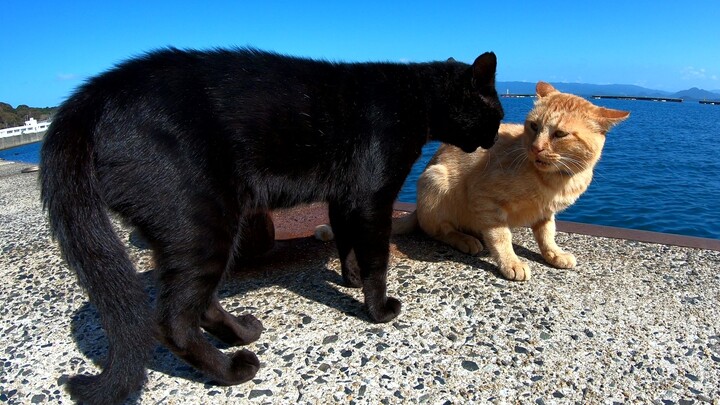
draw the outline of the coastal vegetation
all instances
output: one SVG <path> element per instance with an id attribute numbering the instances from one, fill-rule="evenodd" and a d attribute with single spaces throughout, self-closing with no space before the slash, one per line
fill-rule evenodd
<path id="1" fill-rule="evenodd" d="M 49 120 L 54 114 L 58 107 L 46 107 L 44 108 L 30 107 L 26 105 L 20 105 L 14 108 L 9 104 L 0 102 L 0 129 L 25 125 L 24 122 L 30 118 L 34 118 L 39 121 Z"/>

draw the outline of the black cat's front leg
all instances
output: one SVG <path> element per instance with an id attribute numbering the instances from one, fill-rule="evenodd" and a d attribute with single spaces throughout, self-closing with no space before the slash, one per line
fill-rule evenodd
<path id="1" fill-rule="evenodd" d="M 388 220 L 388 229 L 387 236 L 383 236 L 387 232 L 376 229 L 374 224 L 360 233 L 355 249 L 357 259 L 361 274 L 364 297 L 371 319 L 380 323 L 388 322 L 399 315 L 401 308 L 400 300 L 387 296 L 387 276 L 389 252 L 389 229 L 390 225 Z"/>
<path id="2" fill-rule="evenodd" d="M 353 281 L 352 277 L 359 272 L 366 305 L 371 319 L 376 322 L 387 322 L 393 319 L 400 313 L 401 303 L 397 299 L 387 296 L 387 270 L 389 258 L 389 244 L 391 229 L 392 202 L 385 204 L 377 204 L 371 207 L 364 207 L 354 210 L 343 210 L 342 206 L 331 204 L 331 224 L 336 235 L 336 239 L 343 268 L 343 278 L 347 281 Z M 353 255 L 355 260 L 355 267 L 353 267 Z"/>
<path id="3" fill-rule="evenodd" d="M 275 243 L 275 232 L 274 223 L 270 211 L 259 209 L 245 215 L 245 224 L 242 228 L 242 230 L 239 256 L 246 257 L 257 257 L 271 250 Z"/>

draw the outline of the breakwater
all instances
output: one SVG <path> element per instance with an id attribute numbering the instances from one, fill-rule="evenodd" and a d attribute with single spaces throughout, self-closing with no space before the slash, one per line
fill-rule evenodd
<path id="1" fill-rule="evenodd" d="M 591 97 L 594 99 L 608 99 L 631 100 L 643 100 L 648 101 L 669 102 L 683 102 L 683 99 L 679 98 L 655 97 L 633 96 L 622 96 L 600 95 L 592 95 Z"/>
<path id="2" fill-rule="evenodd" d="M 32 143 L 41 141 L 45 135 L 46 131 L 30 133 L 25 133 L 16 135 L 0 137 L 0 150 L 3 150 Z"/>

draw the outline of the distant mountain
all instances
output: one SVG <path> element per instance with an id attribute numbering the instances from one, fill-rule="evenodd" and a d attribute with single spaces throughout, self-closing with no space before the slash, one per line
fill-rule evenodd
<path id="1" fill-rule="evenodd" d="M 0 129 L 8 128 L 9 127 L 22 126 L 27 119 L 32 118 L 42 121 L 50 119 L 57 109 L 56 107 L 48 107 L 42 108 L 30 107 L 26 105 L 20 105 L 16 108 L 14 108 L 9 104 L 0 101 Z"/>
<path id="2" fill-rule="evenodd" d="M 720 91 L 708 91 L 695 88 L 675 93 L 665 91 L 646 88 L 640 86 L 616 84 L 603 85 L 579 83 L 560 83 L 550 82 L 554 87 L 561 91 L 583 96 L 601 95 L 624 96 L 659 97 L 681 98 L 687 100 L 720 100 Z M 535 87 L 536 83 L 526 82 L 509 81 L 507 82 L 497 82 L 496 86 L 498 93 L 503 94 L 507 93 L 514 94 L 535 94 Z"/>
<path id="3" fill-rule="evenodd" d="M 720 94 L 700 89 L 693 87 L 693 88 L 675 93 L 670 97 L 677 98 L 681 98 L 684 100 L 720 100 Z"/>

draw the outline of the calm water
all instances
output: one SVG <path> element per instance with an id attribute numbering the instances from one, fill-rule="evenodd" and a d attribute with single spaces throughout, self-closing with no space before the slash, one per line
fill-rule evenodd
<path id="1" fill-rule="evenodd" d="M 0 150 L 0 159 L 25 163 L 38 164 L 39 160 L 39 153 L 42 142 L 38 142 L 30 144 L 4 150 Z"/>
<path id="2" fill-rule="evenodd" d="M 630 111 L 632 116 L 611 130 L 606 141 L 602 157 L 596 168 L 594 179 L 589 188 L 574 205 L 558 215 L 558 219 L 586 223 L 720 239 L 720 106 L 704 105 L 695 102 L 673 103 L 605 99 L 592 101 L 595 105 Z M 415 202 L 415 182 L 439 144 L 428 144 L 402 190 L 398 200 L 405 202 Z M 528 98 L 520 99 L 502 98 L 507 122 L 522 122 L 535 100 Z"/>
<path id="3" fill-rule="evenodd" d="M 720 239 L 720 106 L 702 105 L 696 102 L 672 103 L 620 100 L 591 100 L 597 105 L 630 111 L 632 116 L 609 132 L 602 157 L 596 168 L 594 180 L 586 193 L 572 206 L 557 217 L 562 220 Z M 438 143 L 426 145 L 422 158 L 416 164 L 400 194 L 399 201 L 415 202 L 415 181 L 437 148 Z M 40 144 L 36 143 L 0 152 L 0 159 L 37 164 Z M 522 122 L 533 103 L 533 99 L 507 99 L 502 99 L 507 122 Z"/>

